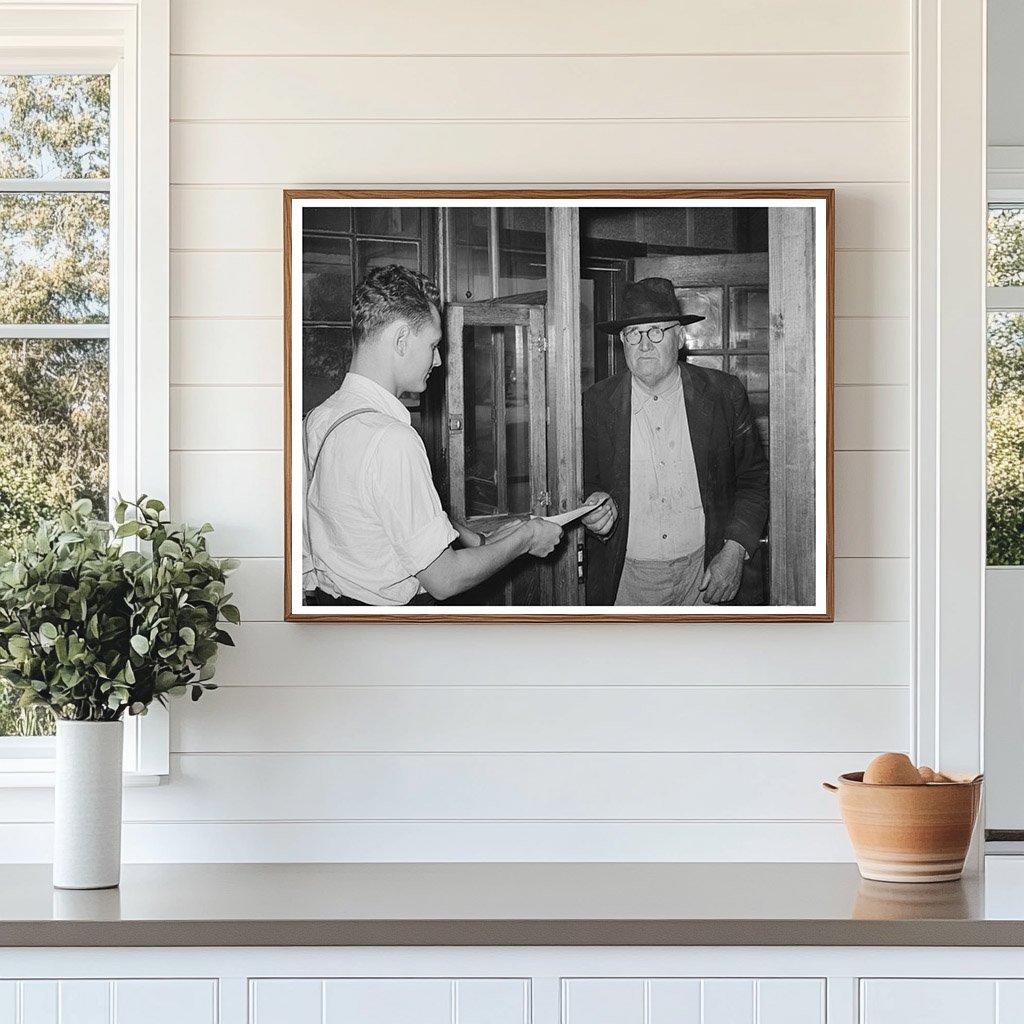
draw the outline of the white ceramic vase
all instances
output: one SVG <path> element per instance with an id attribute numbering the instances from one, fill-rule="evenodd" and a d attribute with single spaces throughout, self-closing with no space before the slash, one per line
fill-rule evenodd
<path id="1" fill-rule="evenodd" d="M 121 855 L 123 722 L 58 721 L 56 727 L 56 769 L 53 885 L 58 888 L 75 889 L 111 888 L 119 884 Z"/>

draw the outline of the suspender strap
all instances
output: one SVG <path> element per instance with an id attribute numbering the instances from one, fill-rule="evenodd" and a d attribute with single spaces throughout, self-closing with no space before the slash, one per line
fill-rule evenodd
<path id="1" fill-rule="evenodd" d="M 306 453 L 307 471 L 307 486 L 311 483 L 327 440 L 334 431 L 347 420 L 364 413 L 380 412 L 378 410 L 366 407 L 351 411 L 334 421 L 325 433 L 310 467 L 308 457 L 308 452 Z"/>

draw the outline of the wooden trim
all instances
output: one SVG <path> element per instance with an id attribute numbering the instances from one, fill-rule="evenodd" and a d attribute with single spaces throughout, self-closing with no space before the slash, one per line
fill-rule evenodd
<path id="1" fill-rule="evenodd" d="M 465 306 L 454 302 L 446 308 L 447 356 L 446 395 L 447 421 L 442 424 L 441 430 L 448 453 L 448 476 L 450 509 L 453 520 L 466 522 L 465 490 L 465 452 L 466 418 L 464 386 L 464 361 L 462 343 L 452 344 L 451 339 L 463 337 L 465 324 Z M 456 416 L 462 419 L 461 430 L 452 431 L 452 421 Z"/>
<path id="2" fill-rule="evenodd" d="M 663 622 L 831 622 L 834 618 L 834 580 L 833 421 L 834 351 L 835 202 L 833 189 L 446 189 L 313 189 L 285 190 L 284 290 L 285 350 L 285 475 L 286 497 L 285 520 L 285 620 L 306 622 L 401 623 L 471 623 L 520 622 L 524 623 Z M 826 363 L 825 468 L 826 508 L 825 566 L 826 609 L 823 613 L 766 614 L 750 613 L 712 615 L 668 613 L 614 614 L 579 610 L 570 612 L 454 613 L 427 613 L 408 610 L 364 613 L 297 613 L 291 602 L 291 510 L 290 505 L 291 457 L 291 295 L 289 278 L 291 258 L 291 208 L 293 200 L 346 199 L 354 200 L 399 198 L 427 200 L 453 198 L 489 200 L 516 199 L 546 199 L 566 201 L 594 199 L 763 199 L 769 201 L 779 199 L 823 200 L 825 204 L 826 318 Z M 562 490 L 556 494 L 557 506 L 569 508 L 570 494 L 579 494 L 581 467 L 577 465 L 575 475 L 567 463 L 562 474 Z M 578 461 L 582 443 L 580 410 L 566 409 L 565 434 L 572 416 L 578 421 L 566 435 L 576 439 L 573 457 Z M 529 322 L 526 312 L 524 321 L 517 310 L 510 323 Z M 575 559 L 563 558 L 575 578 Z M 566 458 L 563 444 L 555 454 Z M 553 325 L 548 322 L 549 344 Z M 565 586 L 569 575 L 563 568 Z M 579 329 L 577 302 L 576 333 Z"/>
<path id="3" fill-rule="evenodd" d="M 293 385 L 291 369 L 292 331 L 291 246 L 293 194 L 285 191 L 283 196 L 284 216 L 283 260 L 284 338 L 284 473 L 285 479 L 284 498 L 284 604 L 286 622 L 298 618 L 297 611 L 292 604 L 292 458 L 292 401 Z"/>

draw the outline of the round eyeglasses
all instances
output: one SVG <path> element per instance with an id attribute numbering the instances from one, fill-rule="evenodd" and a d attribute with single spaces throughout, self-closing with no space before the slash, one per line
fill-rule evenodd
<path id="1" fill-rule="evenodd" d="M 673 324 L 666 328 L 653 326 L 643 329 L 637 326 L 628 327 L 622 331 L 622 337 L 625 342 L 633 346 L 639 345 L 645 335 L 652 344 L 659 344 L 667 332 L 680 325 Z"/>

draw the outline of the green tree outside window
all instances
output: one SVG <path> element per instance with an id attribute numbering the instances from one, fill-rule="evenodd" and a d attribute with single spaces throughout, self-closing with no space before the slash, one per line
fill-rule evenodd
<path id="1" fill-rule="evenodd" d="M 0 341 L 0 546 L 78 498 L 89 498 L 100 517 L 106 514 L 108 485 L 109 305 L 109 209 L 110 143 L 110 82 L 107 76 L 67 75 L 0 75 L 0 179 L 17 180 L 16 189 L 0 193 L 0 324 L 5 328 Z M 17 710 L 15 697 L 0 684 L 0 735 L 39 735 L 53 730 L 48 718 Z"/>

